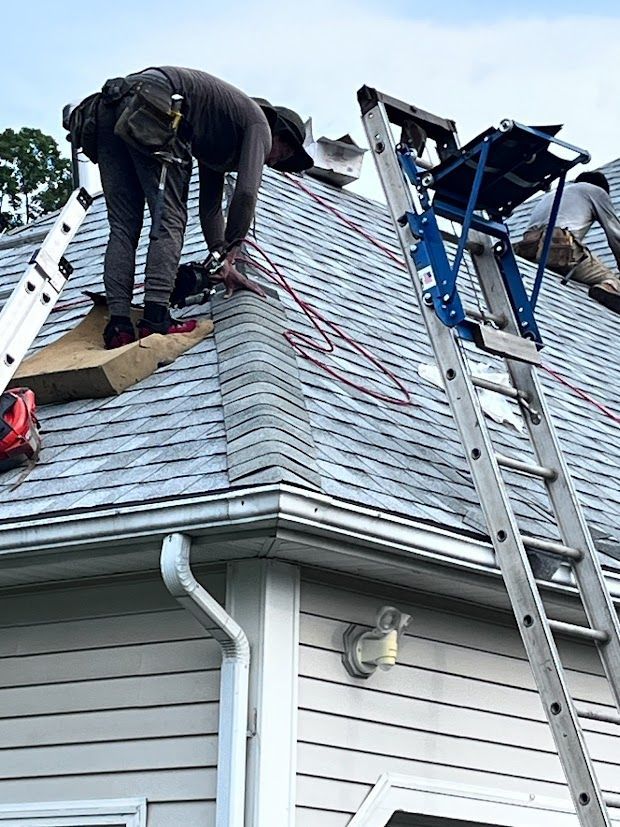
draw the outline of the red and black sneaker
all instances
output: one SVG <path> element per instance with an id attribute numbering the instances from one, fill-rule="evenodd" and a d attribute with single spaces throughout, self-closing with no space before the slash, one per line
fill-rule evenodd
<path id="1" fill-rule="evenodd" d="M 164 335 L 189 333 L 195 329 L 198 321 L 194 319 L 176 320 L 169 314 L 162 322 L 155 322 L 144 318 L 139 320 L 138 325 L 138 337 L 142 339 L 152 334 L 156 333 Z"/>
<path id="2" fill-rule="evenodd" d="M 115 349 L 130 344 L 136 340 L 135 330 L 129 317 L 112 316 L 104 330 L 103 335 L 105 349 Z"/>

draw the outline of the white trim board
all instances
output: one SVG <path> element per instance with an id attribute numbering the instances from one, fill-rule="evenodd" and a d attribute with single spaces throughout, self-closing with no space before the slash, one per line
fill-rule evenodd
<path id="1" fill-rule="evenodd" d="M 439 782 L 425 778 L 387 773 L 381 776 L 347 827 L 386 827 L 393 815 L 398 812 L 428 816 L 446 820 L 446 827 L 455 819 L 460 823 L 470 821 L 472 825 L 493 825 L 497 827 L 539 827 L 544 823 L 545 827 L 580 827 L 570 801 L 543 797 L 525 792 L 521 794 L 500 790 Z M 620 810 L 612 821 L 620 826 Z"/>
<path id="2" fill-rule="evenodd" d="M 261 827 L 265 825 L 281 827 L 294 827 L 295 817 L 299 655 L 300 579 L 299 567 L 273 560 L 261 559 L 230 564 L 227 570 L 227 609 L 246 632 L 251 646 L 250 682 L 249 691 L 251 736 L 248 743 L 246 827 Z"/>
<path id="3" fill-rule="evenodd" d="M 146 799 L 111 799 L 107 800 L 66 801 L 14 804 L 0 804 L 0 827 L 88 827 L 147 827 L 147 808 Z"/>

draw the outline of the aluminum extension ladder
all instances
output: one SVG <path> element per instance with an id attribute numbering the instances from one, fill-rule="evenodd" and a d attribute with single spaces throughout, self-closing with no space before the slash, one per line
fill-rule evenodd
<path id="1" fill-rule="evenodd" d="M 65 250 L 75 235 L 92 203 L 92 198 L 83 187 L 74 191 L 60 213 L 40 247 L 31 259 L 25 272 L 0 313 L 0 394 L 6 390 L 13 376 L 55 305 L 72 271 L 72 267 L 64 257 Z"/>
<path id="2" fill-rule="evenodd" d="M 531 297 L 526 294 L 503 219 L 514 207 L 558 177 L 558 193 L 549 223 L 553 228 L 566 172 L 575 164 L 589 159 L 588 154 L 555 139 L 556 127 L 543 131 L 506 121 L 460 148 L 454 124 L 364 86 L 358 93 L 365 129 L 466 455 L 496 555 L 574 803 L 581 827 L 611 827 L 608 807 L 620 807 L 620 796 L 601 792 L 579 718 L 591 718 L 620 724 L 620 715 L 592 710 L 579 710 L 571 697 L 553 633 L 571 635 L 596 646 L 616 707 L 620 710 L 620 625 L 535 372 L 541 340 L 533 315 L 550 239 L 548 235 Z M 525 462 L 496 454 L 475 389 L 487 388 L 519 402 L 537 462 Z M 562 543 L 521 535 L 501 470 L 505 468 L 543 479 Z M 542 555 L 571 565 L 589 626 L 585 627 L 547 618 L 533 568 L 540 565 Z M 459 337 L 503 358 L 512 382 L 512 388 L 470 375 Z M 469 250 L 489 314 L 465 310 L 458 293 L 457 276 L 464 251 Z M 436 217 L 440 216 L 461 225 L 455 260 L 450 263 Z M 433 141 L 440 162 L 432 168 L 420 158 L 424 144 Z M 393 125 L 401 128 L 400 143 L 394 141 Z"/>

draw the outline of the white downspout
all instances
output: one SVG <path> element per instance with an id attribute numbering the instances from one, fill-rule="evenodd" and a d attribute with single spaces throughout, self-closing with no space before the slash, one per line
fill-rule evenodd
<path id="1" fill-rule="evenodd" d="M 190 568 L 191 537 L 175 532 L 163 540 L 160 565 L 164 582 L 169 591 L 185 609 L 189 611 L 219 644 L 223 654 L 220 684 L 216 810 L 216 827 L 244 827 L 245 805 L 246 759 L 248 720 L 248 694 L 250 651 L 248 640 L 244 632 L 234 620 L 196 580 Z"/>

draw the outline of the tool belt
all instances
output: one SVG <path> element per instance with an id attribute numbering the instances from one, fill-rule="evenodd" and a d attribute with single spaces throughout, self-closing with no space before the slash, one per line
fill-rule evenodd
<path id="1" fill-rule="evenodd" d="M 67 119 L 63 121 L 63 126 L 69 132 L 67 138 L 76 150 L 81 150 L 93 163 L 97 163 L 98 159 L 97 134 L 98 110 L 101 97 L 101 93 L 94 93 L 87 97 L 71 111 Z"/>
<path id="2" fill-rule="evenodd" d="M 156 152 L 174 150 L 179 155 L 178 142 L 187 145 L 187 129 L 177 130 L 178 117 L 172 112 L 171 97 L 174 92 L 174 85 L 167 75 L 160 81 L 152 75 L 134 75 L 127 78 L 114 78 L 105 82 L 102 92 L 103 101 L 108 104 L 121 104 L 115 126 L 114 133 L 128 144 L 141 152 L 151 155 Z"/>
<path id="3" fill-rule="evenodd" d="M 562 275 L 567 273 L 584 259 L 585 255 L 583 246 L 572 234 L 568 229 L 555 227 L 553 231 L 546 264 L 547 268 Z M 515 243 L 512 248 L 516 254 L 534 263 L 540 260 L 544 243 L 546 228 L 536 228 L 525 232 L 522 240 Z"/>

